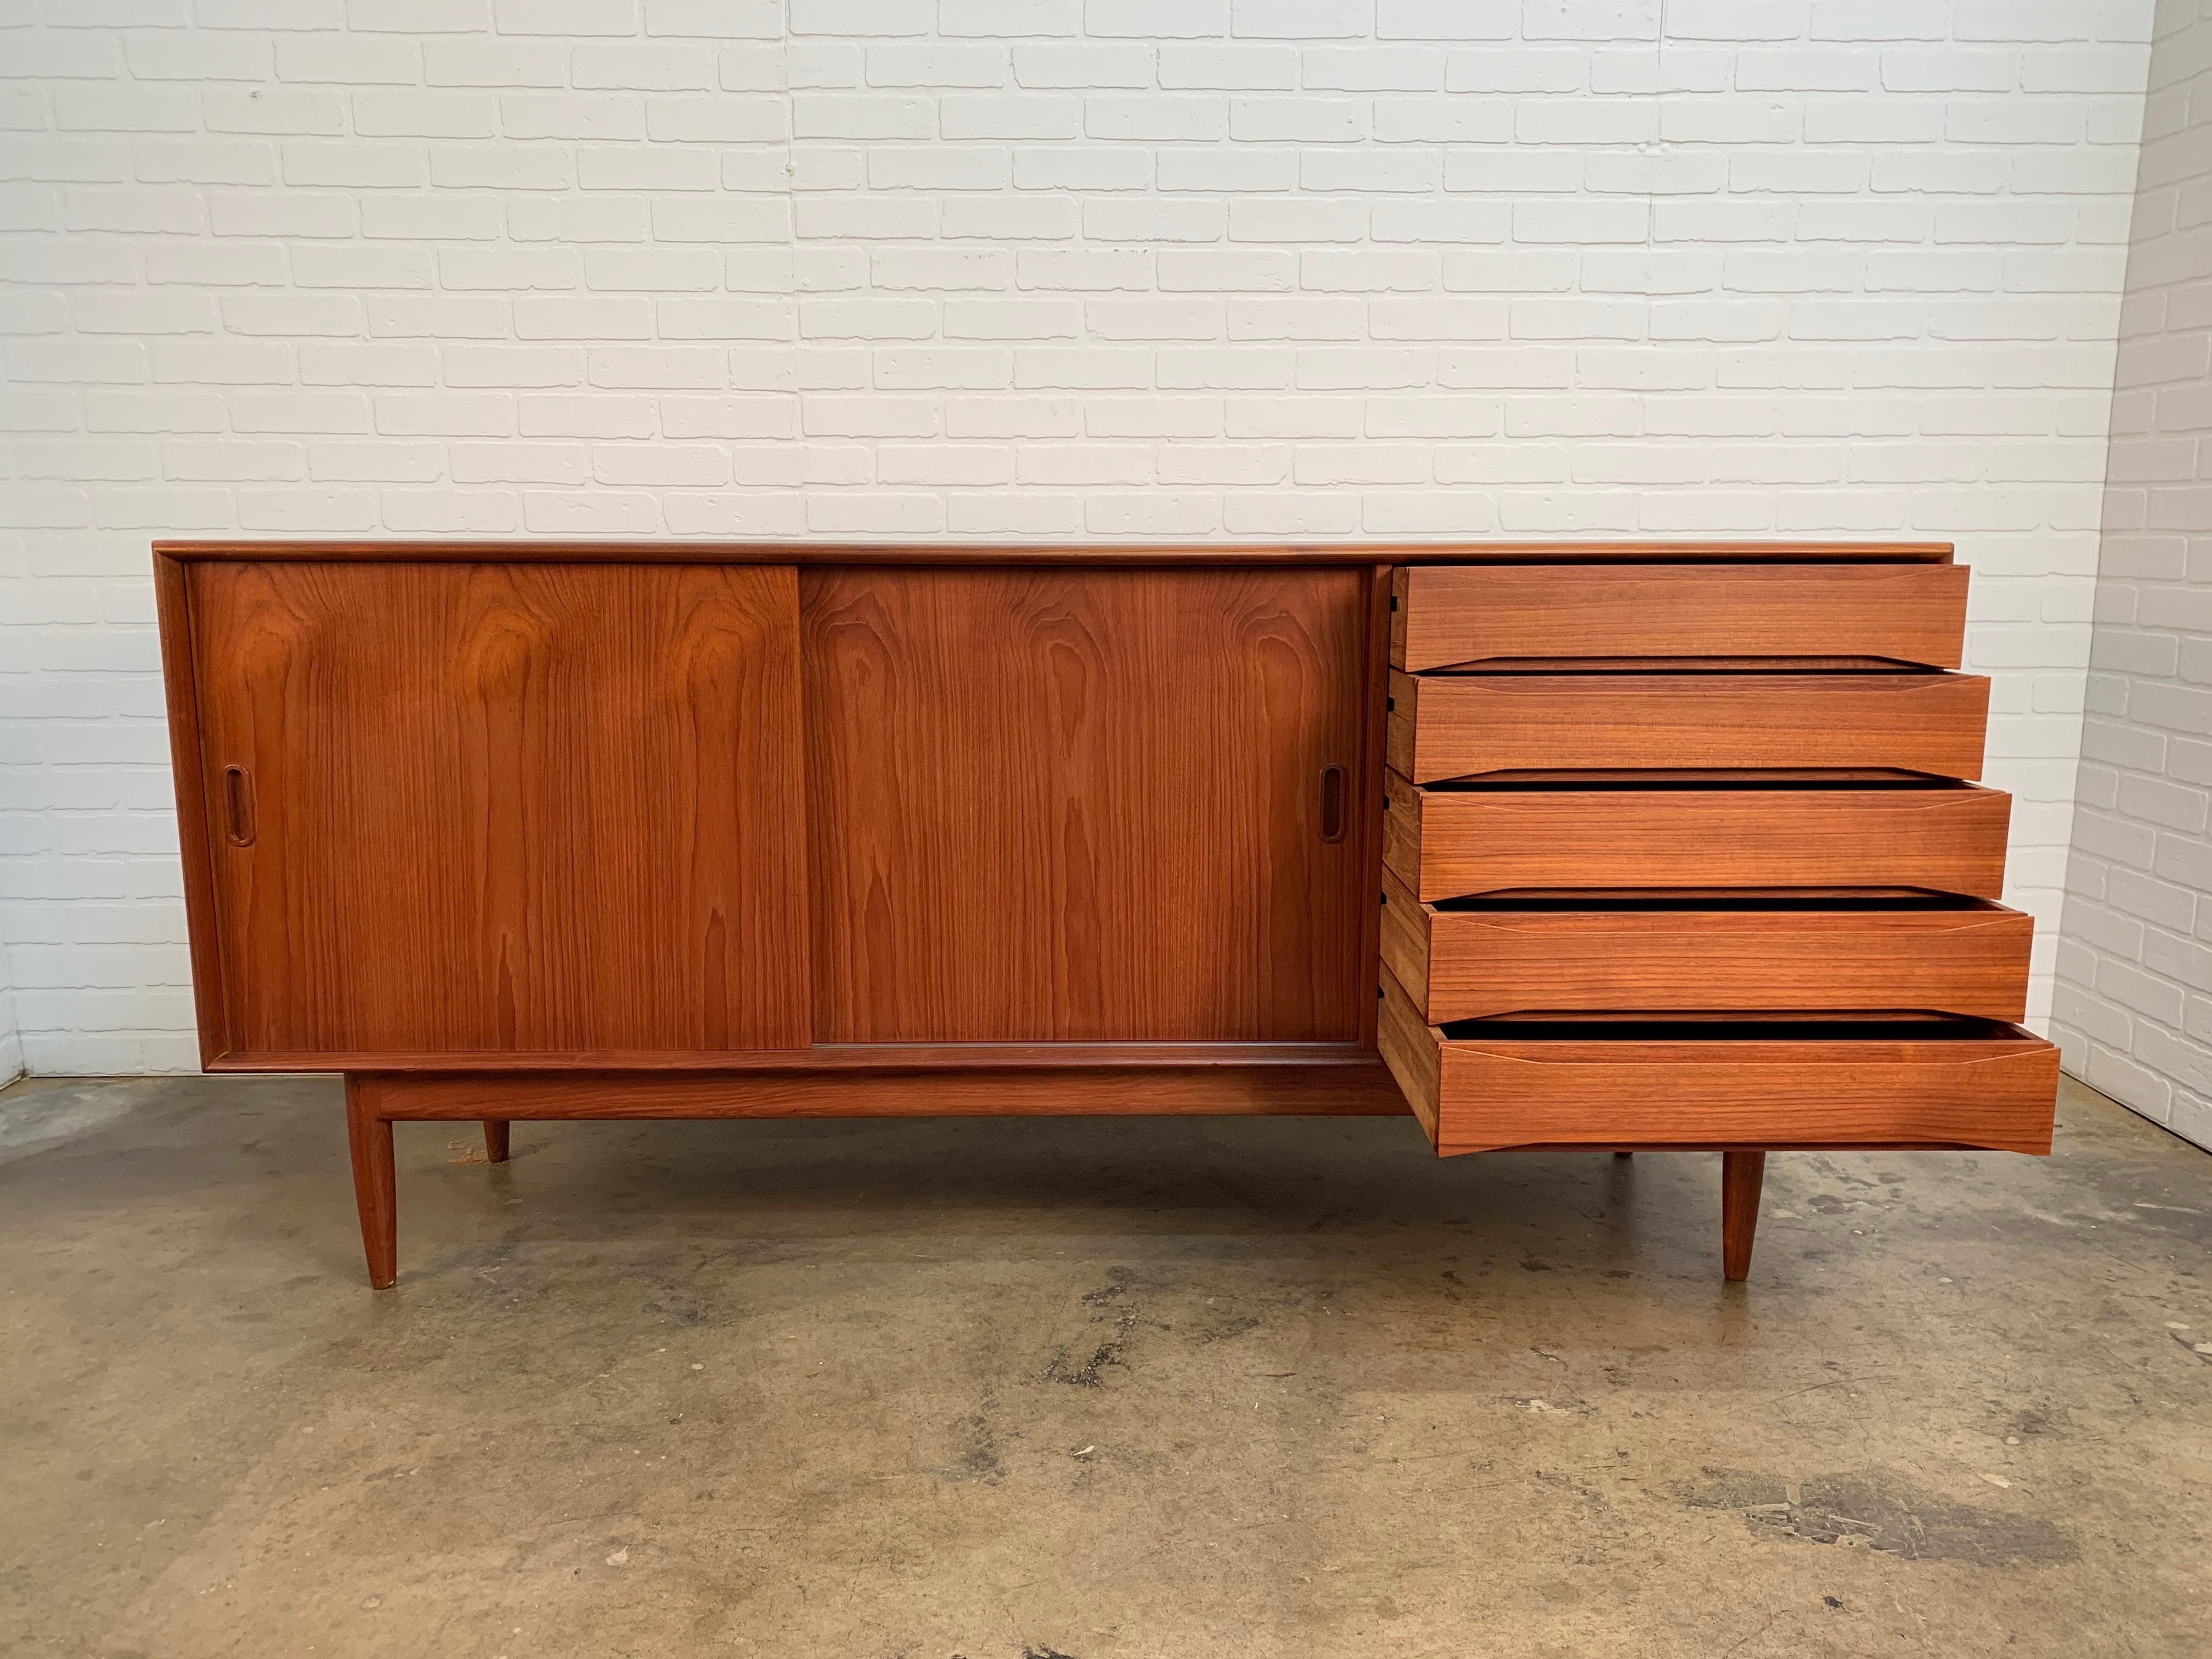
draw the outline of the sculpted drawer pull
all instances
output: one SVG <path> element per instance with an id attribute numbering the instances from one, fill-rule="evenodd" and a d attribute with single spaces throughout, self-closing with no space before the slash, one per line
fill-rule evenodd
<path id="1" fill-rule="evenodd" d="M 1344 803 L 1346 769 L 1340 765 L 1333 764 L 1323 768 L 1321 775 L 1321 837 L 1324 842 L 1334 843 L 1342 841 L 1345 829 Z"/>
<path id="2" fill-rule="evenodd" d="M 228 839 L 232 846 L 242 848 L 252 845 L 255 838 L 253 801 L 251 775 L 244 767 L 233 763 L 224 769 L 224 790 L 228 819 Z"/>

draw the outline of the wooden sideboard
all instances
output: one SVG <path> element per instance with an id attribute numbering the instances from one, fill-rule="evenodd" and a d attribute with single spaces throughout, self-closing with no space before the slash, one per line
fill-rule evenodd
<path id="1" fill-rule="evenodd" d="M 1414 1113 L 1440 1153 L 1532 1146 L 1724 1150 L 1723 1262 L 1747 1273 L 1765 1152 L 1786 1147 L 2050 1148 L 2057 1052 L 2022 1030 L 2031 925 L 2000 903 L 2009 799 L 1978 783 L 1989 685 L 1958 671 L 1968 575 L 1944 545 L 1805 544 L 1050 548 L 805 544 L 159 542 L 154 550 L 204 1068 L 343 1073 L 370 1282 L 395 1279 L 394 1120 L 481 1119 L 495 1160 L 518 1118 L 1126 1113 Z"/>

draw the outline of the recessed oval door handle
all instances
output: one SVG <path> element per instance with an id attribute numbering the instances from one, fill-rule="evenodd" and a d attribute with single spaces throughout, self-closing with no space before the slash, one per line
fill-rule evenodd
<path id="1" fill-rule="evenodd" d="M 228 839 L 232 846 L 242 848 L 252 845 L 255 838 L 254 800 L 251 775 L 242 765 L 230 764 L 224 769 L 224 793 L 228 821 Z"/>
<path id="2" fill-rule="evenodd" d="M 1341 841 L 1345 832 L 1345 815 L 1346 769 L 1340 765 L 1332 764 L 1322 769 L 1321 775 L 1321 837 L 1326 842 L 1334 843 Z"/>

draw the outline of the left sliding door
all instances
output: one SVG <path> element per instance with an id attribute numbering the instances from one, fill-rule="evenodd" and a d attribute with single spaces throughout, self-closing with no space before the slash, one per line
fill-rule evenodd
<path id="1" fill-rule="evenodd" d="M 185 854 L 207 859 L 220 975 L 219 1030 L 206 1043 L 212 1064 L 367 1069 L 380 1065 L 704 1063 L 731 1050 L 804 1048 L 810 1037 L 809 957 L 795 574 L 787 567 L 653 564 L 207 561 L 186 567 L 185 589 L 206 846 Z"/>

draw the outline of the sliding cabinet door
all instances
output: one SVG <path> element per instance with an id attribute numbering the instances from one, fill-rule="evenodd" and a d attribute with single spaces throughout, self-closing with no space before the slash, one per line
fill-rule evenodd
<path id="1" fill-rule="evenodd" d="M 1369 575 L 1358 569 L 1031 568 L 809 568 L 801 574 L 817 1036 L 823 1042 L 1352 1042 L 1375 981 L 1360 943 L 1374 902 L 1360 829 Z"/>

